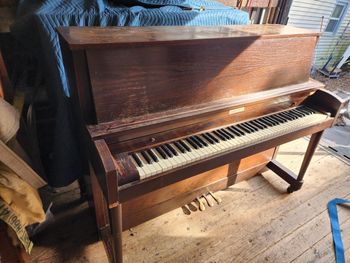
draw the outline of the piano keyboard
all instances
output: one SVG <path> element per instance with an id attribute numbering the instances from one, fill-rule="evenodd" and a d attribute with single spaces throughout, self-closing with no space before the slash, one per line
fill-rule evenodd
<path id="1" fill-rule="evenodd" d="M 139 173 L 141 180 L 151 176 L 165 172 L 172 169 L 180 167 L 189 163 L 210 157 L 225 152 L 243 147 L 300 129 L 314 125 L 327 119 L 328 115 L 317 112 L 305 106 L 301 106 L 296 108 L 275 114 L 265 116 L 260 118 L 207 132 L 191 136 L 139 152 L 130 153 L 130 156 Z"/>

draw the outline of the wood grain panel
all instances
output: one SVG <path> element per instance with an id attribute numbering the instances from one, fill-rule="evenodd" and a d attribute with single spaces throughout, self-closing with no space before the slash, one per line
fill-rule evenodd
<path id="1" fill-rule="evenodd" d="M 161 45 L 126 47 L 110 50 L 87 50 L 87 54 L 93 95 L 98 122 L 102 122 L 139 116 L 146 116 L 158 112 L 163 112 L 193 105 L 205 105 L 210 102 L 241 95 L 308 81 L 313 51 L 316 41 L 316 37 L 289 38 L 278 39 L 261 39 L 252 37 L 241 39 L 224 39 L 211 43 L 207 41 L 174 45 Z"/>

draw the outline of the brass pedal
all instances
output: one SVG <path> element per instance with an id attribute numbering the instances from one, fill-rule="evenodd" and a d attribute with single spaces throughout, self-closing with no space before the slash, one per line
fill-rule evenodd
<path id="1" fill-rule="evenodd" d="M 196 200 L 198 202 L 199 206 L 199 210 L 201 211 L 205 211 L 205 206 L 203 202 L 197 197 Z"/>
<path id="2" fill-rule="evenodd" d="M 208 196 L 204 194 L 204 195 L 201 196 L 206 200 L 206 201 L 209 206 L 210 207 L 214 206 L 214 204 L 211 200 L 206 197 Z"/>
<path id="3" fill-rule="evenodd" d="M 222 201 L 223 200 L 219 197 L 215 195 L 214 194 L 213 192 L 209 191 L 209 193 L 212 197 L 217 203 L 218 204 L 220 204 Z"/>

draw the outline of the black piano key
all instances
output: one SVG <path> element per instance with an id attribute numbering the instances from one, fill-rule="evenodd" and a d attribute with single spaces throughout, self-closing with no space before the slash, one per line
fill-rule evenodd
<path id="1" fill-rule="evenodd" d="M 298 117 L 292 114 L 288 111 L 286 112 L 284 112 L 284 114 L 290 117 L 290 119 L 291 117 L 293 121 L 294 120 L 298 119 Z"/>
<path id="2" fill-rule="evenodd" d="M 211 144 L 215 144 L 214 140 L 209 136 L 207 135 L 209 134 L 201 134 L 201 136 L 202 136 Z"/>
<path id="3" fill-rule="evenodd" d="M 139 167 L 142 167 L 143 165 L 141 161 L 138 156 L 134 153 L 131 154 L 132 157 L 135 161 Z"/>
<path id="4" fill-rule="evenodd" d="M 264 117 L 260 118 L 257 120 L 263 123 L 268 127 L 272 127 L 273 125 L 265 119 L 263 118 Z"/>
<path id="5" fill-rule="evenodd" d="M 294 115 L 295 115 L 299 118 L 303 117 L 303 115 L 295 110 L 296 109 L 294 109 L 289 112 Z"/>
<path id="6" fill-rule="evenodd" d="M 158 158 L 157 157 L 153 152 L 154 151 L 148 150 L 147 151 L 147 152 L 154 162 L 159 162 Z"/>
<path id="7" fill-rule="evenodd" d="M 256 132 L 260 129 L 257 129 L 255 126 L 254 128 L 254 124 L 253 126 L 250 122 L 245 122 L 247 123 L 243 123 L 252 130 L 254 131 L 252 132 Z"/>
<path id="8" fill-rule="evenodd" d="M 307 107 L 301 106 L 297 108 L 295 108 L 296 111 L 300 111 L 299 112 L 304 114 L 305 116 L 308 115 L 312 114 L 313 113 L 309 110 L 308 109 Z"/>
<path id="9" fill-rule="evenodd" d="M 185 150 L 189 152 L 191 152 L 191 148 L 184 142 L 180 140 L 179 143 L 180 143 L 182 147 L 184 147 Z"/>
<path id="10" fill-rule="evenodd" d="M 302 112 L 306 115 L 310 115 L 315 113 L 312 109 L 305 107 L 300 107 L 296 109 L 301 112 Z"/>
<path id="11" fill-rule="evenodd" d="M 267 125 L 259 119 L 258 119 L 254 121 L 258 123 L 259 123 L 264 129 L 266 129 L 270 126 Z"/>
<path id="12" fill-rule="evenodd" d="M 280 116 L 279 117 L 285 120 L 285 122 L 289 122 L 291 120 L 282 114 L 280 113 L 276 115 Z"/>
<path id="13" fill-rule="evenodd" d="M 201 144 L 205 147 L 209 146 L 208 145 L 201 137 L 196 135 L 197 136 L 193 136 L 198 139 L 196 140 L 199 140 Z"/>
<path id="14" fill-rule="evenodd" d="M 151 157 L 146 153 L 148 152 L 142 151 L 141 154 L 148 164 L 151 164 L 152 162 Z"/>
<path id="15" fill-rule="evenodd" d="M 256 132 L 260 130 L 261 129 L 257 127 L 251 122 L 253 121 L 249 121 L 245 123 L 246 125 L 250 127 L 250 128 L 254 130 L 254 132 Z"/>
<path id="16" fill-rule="evenodd" d="M 178 149 L 181 153 L 185 153 L 186 151 L 186 149 L 182 146 L 180 142 L 176 141 L 175 143 L 174 141 L 174 144 Z"/>
<path id="17" fill-rule="evenodd" d="M 277 114 L 276 114 L 272 116 L 274 117 L 274 118 L 281 123 L 285 123 L 287 121 L 285 119 L 281 117 Z"/>
<path id="18" fill-rule="evenodd" d="M 210 133 L 206 133 L 206 135 L 212 139 L 215 143 L 219 143 L 219 140 L 214 136 Z"/>
<path id="19" fill-rule="evenodd" d="M 253 133 L 255 131 L 249 127 L 246 123 L 241 123 L 240 126 L 246 128 L 244 129 L 249 130 L 250 133 Z"/>
<path id="20" fill-rule="evenodd" d="M 258 119 L 260 120 L 258 121 L 260 121 L 269 127 L 272 127 L 273 125 L 273 124 L 263 117 Z"/>
<path id="21" fill-rule="evenodd" d="M 310 108 L 306 106 L 302 106 L 301 108 L 305 111 L 310 112 L 310 114 L 314 114 L 317 112 L 311 108 Z"/>
<path id="22" fill-rule="evenodd" d="M 219 130 L 226 138 L 228 140 L 232 139 L 231 138 L 231 135 L 226 132 L 224 128 L 223 128 Z"/>
<path id="23" fill-rule="evenodd" d="M 189 137 L 196 143 L 198 147 L 203 148 L 204 146 L 205 145 L 201 145 L 203 144 L 194 136 Z"/>
<path id="24" fill-rule="evenodd" d="M 187 138 L 185 139 L 193 148 L 198 149 L 199 148 L 196 143 L 192 140 L 190 139 L 192 138 Z"/>
<path id="25" fill-rule="evenodd" d="M 274 126 L 276 126 L 280 124 L 275 120 L 272 118 L 270 117 L 272 116 L 267 116 L 263 117 L 270 121 L 273 125 Z"/>
<path id="26" fill-rule="evenodd" d="M 277 124 L 281 124 L 285 123 L 285 120 L 281 118 L 277 115 L 271 115 L 272 118 L 277 122 L 279 123 Z"/>
<path id="27" fill-rule="evenodd" d="M 239 137 L 244 135 L 245 133 L 242 131 L 238 129 L 234 126 L 231 126 L 227 128 L 234 133 L 238 136 L 239 136 Z"/>
<path id="28" fill-rule="evenodd" d="M 305 114 L 307 113 L 301 111 L 297 109 L 293 109 L 292 112 L 294 112 L 294 113 L 299 115 L 300 117 L 304 117 L 308 115 L 309 114 Z"/>
<path id="29" fill-rule="evenodd" d="M 278 114 L 282 116 L 285 118 L 290 121 L 291 121 L 295 119 L 293 118 L 285 112 L 282 112 Z"/>
<path id="30" fill-rule="evenodd" d="M 252 120 L 251 123 L 255 125 L 254 126 L 261 130 L 263 130 L 265 127 L 260 123 L 255 120 Z"/>
<path id="31" fill-rule="evenodd" d="M 252 124 L 257 130 L 258 128 L 258 131 L 265 129 L 261 124 L 262 123 L 260 123 L 255 120 L 251 120 L 253 121 L 250 121 L 251 126 Z"/>
<path id="32" fill-rule="evenodd" d="M 217 131 L 216 130 L 212 132 L 212 133 L 218 137 L 220 139 L 226 141 L 226 137 L 221 134 Z"/>
<path id="33" fill-rule="evenodd" d="M 160 147 L 157 147 L 155 148 L 158 153 L 165 159 L 169 158 L 168 157 L 164 150 Z"/>
<path id="34" fill-rule="evenodd" d="M 250 134 L 251 133 L 250 129 L 248 129 L 241 124 L 243 123 L 236 125 L 236 127 L 244 131 L 245 132 Z"/>
<path id="35" fill-rule="evenodd" d="M 311 113 L 310 112 L 305 110 L 303 107 L 298 107 L 300 108 L 296 108 L 295 110 L 304 116 L 310 115 Z"/>
<path id="36" fill-rule="evenodd" d="M 227 135 L 225 134 L 227 133 L 223 132 L 221 129 L 217 130 L 217 132 L 223 136 L 226 140 L 229 140 L 231 138 Z"/>
<path id="37" fill-rule="evenodd" d="M 173 155 L 169 148 L 165 145 L 161 145 L 162 150 L 163 149 L 167 156 L 171 158 L 172 156 L 173 158 Z"/>
<path id="38" fill-rule="evenodd" d="M 169 148 L 173 155 L 178 156 L 178 152 L 171 146 L 173 145 L 167 144 L 165 145 Z"/>
<path id="39" fill-rule="evenodd" d="M 229 136 L 230 139 L 233 139 L 235 136 L 226 128 L 221 129 L 222 133 L 223 132 L 228 136 Z"/>

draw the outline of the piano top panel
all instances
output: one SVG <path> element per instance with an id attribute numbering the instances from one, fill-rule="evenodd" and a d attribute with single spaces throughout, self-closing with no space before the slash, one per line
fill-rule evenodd
<path id="1" fill-rule="evenodd" d="M 80 109 L 86 124 L 97 124 L 115 121 L 131 126 L 140 118 L 146 121 L 153 121 L 155 116 L 166 116 L 170 112 L 183 113 L 194 107 L 204 110 L 225 99 L 233 99 L 243 95 L 257 97 L 256 93 L 308 82 L 313 54 L 319 33 L 293 27 L 278 25 L 249 25 L 247 26 L 200 27 L 146 27 L 142 28 L 130 27 L 111 27 L 103 28 L 79 27 L 59 28 L 59 32 L 63 55 L 73 96 L 79 99 Z"/>
<path id="2" fill-rule="evenodd" d="M 68 44 L 71 50 L 77 50 L 91 48 L 102 48 L 125 45 L 151 44 L 157 42 L 170 42 L 189 41 L 219 39 L 248 38 L 274 38 L 312 36 L 319 36 L 319 32 L 288 26 L 272 24 L 274 25 L 240 25 L 213 27 L 177 26 L 145 27 L 59 27 L 58 31 Z"/>

